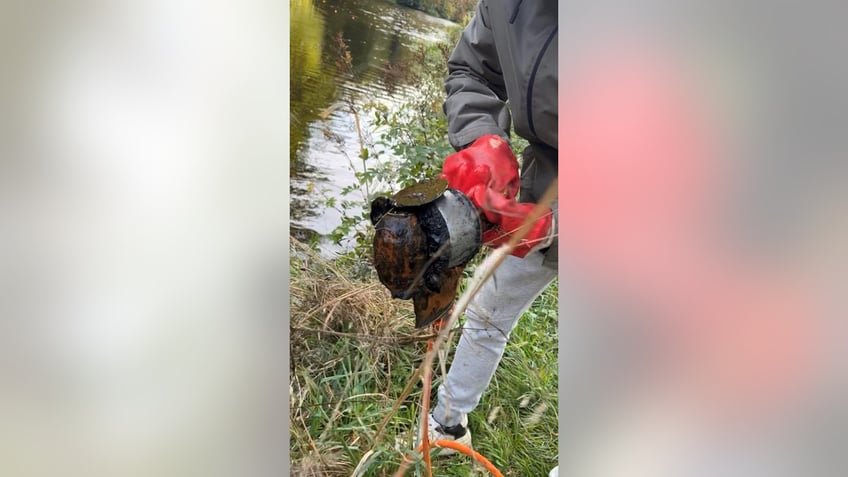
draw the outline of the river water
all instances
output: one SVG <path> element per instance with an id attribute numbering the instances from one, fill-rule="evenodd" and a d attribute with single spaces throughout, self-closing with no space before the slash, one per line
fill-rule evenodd
<path id="1" fill-rule="evenodd" d="M 350 163 L 359 164 L 360 143 L 354 115 L 347 102 L 351 100 L 356 107 L 375 100 L 393 107 L 414 93 L 414 85 L 403 84 L 396 72 L 421 44 L 446 40 L 454 23 L 381 0 L 293 0 L 290 7 L 291 17 L 291 150 L 290 154 L 291 232 L 293 237 L 304 239 L 318 235 L 321 251 L 327 256 L 344 250 L 345 244 L 334 244 L 325 236 L 341 223 L 341 212 L 324 204 L 329 197 L 336 197 L 336 207 L 340 206 L 342 189 L 356 181 Z M 349 47 L 352 68 L 348 70 L 339 64 L 339 51 L 337 37 L 340 33 Z M 362 130 L 368 131 L 368 115 L 359 115 Z M 351 195 L 348 199 L 358 199 L 361 195 Z"/>

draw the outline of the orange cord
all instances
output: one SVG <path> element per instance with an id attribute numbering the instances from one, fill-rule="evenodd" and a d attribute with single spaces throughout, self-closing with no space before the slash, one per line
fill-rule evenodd
<path id="1" fill-rule="evenodd" d="M 467 455 L 479 462 L 495 477 L 503 477 L 503 474 L 487 459 L 482 455 L 470 448 L 462 444 L 455 441 L 445 440 L 435 440 L 432 444 L 437 447 L 449 448 Z"/>
<path id="2" fill-rule="evenodd" d="M 504 477 L 502 473 L 487 459 L 483 455 L 464 445 L 455 441 L 447 440 L 436 440 L 431 443 L 434 447 L 449 448 L 467 455 L 483 465 L 494 477 Z M 405 475 L 407 466 L 411 462 L 407 454 L 398 470 L 393 476 L 398 477 Z M 423 447 L 423 443 L 414 450 L 421 451 Z M 428 473 L 433 471 L 428 465 Z"/>
<path id="3" fill-rule="evenodd" d="M 427 469 L 428 477 L 432 477 L 432 468 L 430 454 L 429 429 L 429 425 L 428 421 L 429 417 L 430 398 L 431 386 L 431 370 L 424 368 L 422 379 L 423 379 L 422 410 L 422 422 L 421 426 L 422 442 L 421 446 L 424 460 Z M 427 348 L 428 353 L 432 349 L 433 343 L 432 339 L 428 341 Z M 434 324 L 433 328 L 436 328 L 436 324 Z"/>
<path id="4" fill-rule="evenodd" d="M 431 443 L 429 440 L 429 432 L 422 432 L 422 443 L 414 450 L 422 452 L 428 476 L 432 477 L 432 469 L 430 455 L 430 451 L 431 445 L 436 447 L 449 448 L 467 455 L 483 465 L 494 477 L 503 477 L 503 475 L 491 462 L 482 455 L 467 446 L 455 441 L 445 440 L 437 440 Z M 431 377 L 430 370 L 425 369 L 422 377 L 424 386 L 422 398 L 422 430 L 428 429 L 429 408 L 431 385 Z M 400 477 L 405 474 L 408 464 L 411 462 L 407 454 L 394 476 Z M 438 334 L 444 324 L 443 319 L 438 319 L 432 325 L 434 333 Z M 427 352 L 431 351 L 434 343 L 434 339 L 429 339 L 427 345 Z"/>

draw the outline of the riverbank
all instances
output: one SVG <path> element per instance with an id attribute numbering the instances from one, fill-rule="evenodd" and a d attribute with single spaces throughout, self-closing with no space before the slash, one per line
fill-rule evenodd
<path id="1" fill-rule="evenodd" d="M 298 230 L 315 237 L 327 257 L 350 250 L 350 235 L 340 230 L 346 217 L 359 216 L 370 200 L 362 195 L 362 183 L 369 178 L 361 155 L 363 146 L 369 149 L 367 168 L 369 172 L 382 163 L 408 164 L 410 157 L 421 158 L 416 150 L 394 151 L 396 135 L 386 144 L 381 144 L 384 132 L 391 126 L 403 135 L 405 143 L 438 151 L 429 161 L 441 161 L 450 147 L 443 147 L 446 142 L 406 139 L 410 132 L 403 119 L 421 107 L 422 91 L 426 91 L 435 115 L 442 116 L 443 80 L 446 75 L 446 59 L 439 58 L 423 66 L 421 49 L 433 49 L 440 45 L 448 51 L 456 39 L 458 27 L 455 23 L 398 5 L 390 0 L 301 0 L 291 4 L 291 121 L 289 133 L 291 141 L 290 165 L 291 223 Z M 378 125 L 374 105 L 385 107 L 384 121 Z M 444 136 L 447 127 L 440 125 L 436 137 Z M 419 117 L 413 124 L 423 124 Z M 394 180 L 389 188 L 396 190 Z M 430 81 L 431 74 L 440 76 Z"/>
<path id="2" fill-rule="evenodd" d="M 290 414 L 292 475 L 349 476 L 364 454 L 373 448 L 372 439 L 381 420 L 392 406 L 423 357 L 429 330 L 415 330 L 411 301 L 393 300 L 365 260 L 346 257 L 332 261 L 324 259 L 306 245 L 295 242 L 291 250 L 291 341 Z M 476 411 L 469 416 L 475 449 L 493 462 L 506 475 L 545 475 L 557 462 L 557 284 L 556 282 L 536 301 L 515 330 L 494 379 Z M 412 447 L 412 430 L 417 419 L 422 389 L 418 383 L 388 426 L 385 437 L 375 449 L 367 475 L 391 475 L 400 463 L 403 451 Z M 440 475 L 471 476 L 473 463 L 463 455 L 435 461 L 434 468 Z M 435 368 L 434 390 L 443 373 L 439 364 Z"/>

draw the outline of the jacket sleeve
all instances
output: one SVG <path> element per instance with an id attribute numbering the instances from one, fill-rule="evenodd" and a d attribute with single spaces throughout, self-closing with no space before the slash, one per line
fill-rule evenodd
<path id="1" fill-rule="evenodd" d="M 455 149 L 461 149 L 481 136 L 488 134 L 496 134 L 508 140 L 511 120 L 509 111 L 506 104 L 506 89 L 490 23 L 487 17 L 485 0 L 481 0 L 478 4 L 477 12 L 468 24 L 448 62 L 449 75 L 445 82 L 447 98 L 444 104 L 444 110 L 447 116 L 449 141 Z"/>

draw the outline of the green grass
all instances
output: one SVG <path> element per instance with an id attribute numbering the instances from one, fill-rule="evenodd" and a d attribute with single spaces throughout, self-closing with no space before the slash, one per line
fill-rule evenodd
<path id="1" fill-rule="evenodd" d="M 388 424 L 384 437 L 375 445 L 374 438 L 380 422 L 387 415 L 425 353 L 427 330 L 413 330 L 414 319 L 410 301 L 392 300 L 368 267 L 354 260 L 327 262 L 298 244 L 292 249 L 291 274 L 291 438 L 292 476 L 350 476 L 364 454 L 373 449 L 365 476 L 394 475 L 405 451 L 412 447 L 413 431 L 420 409 L 422 387 L 419 381 Z M 475 448 L 507 476 L 545 476 L 557 462 L 557 287 L 555 282 L 531 307 L 513 333 L 500 365 L 478 408 L 468 417 Z M 463 455 L 433 459 L 433 475 L 448 476 L 488 475 L 484 469 Z M 438 360 L 435 366 L 432 399 L 442 376 Z M 405 475 L 425 475 L 419 462 Z"/>

